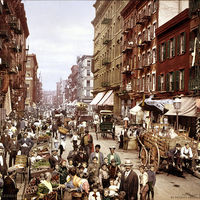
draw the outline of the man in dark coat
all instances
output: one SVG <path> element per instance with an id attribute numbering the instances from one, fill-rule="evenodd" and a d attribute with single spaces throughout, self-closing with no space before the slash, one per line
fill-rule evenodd
<path id="1" fill-rule="evenodd" d="M 55 169 L 55 167 L 58 163 L 59 165 L 61 161 L 61 159 L 58 155 L 57 152 L 58 154 L 57 149 L 53 149 L 52 152 L 52 154 L 49 158 L 49 162 L 52 169 Z"/>
<path id="2" fill-rule="evenodd" d="M 10 140 L 9 145 L 9 151 L 10 155 L 9 160 L 9 167 L 13 166 L 12 165 L 12 161 L 13 161 L 15 165 L 16 156 L 19 150 L 19 145 L 17 139 L 17 137 L 15 136 Z"/>
<path id="3" fill-rule="evenodd" d="M 126 170 L 127 171 L 123 172 L 121 179 L 120 187 L 119 191 L 123 191 L 127 193 L 126 194 L 125 200 L 137 200 L 138 188 L 138 177 L 136 173 L 131 169 L 133 165 L 130 159 L 125 161 L 125 166 Z"/>
<path id="4" fill-rule="evenodd" d="M 33 145 L 34 145 L 33 141 L 29 138 L 27 138 L 28 134 L 26 133 L 24 133 L 24 137 L 19 140 L 19 144 L 21 149 L 21 154 L 24 155 L 29 156 L 29 152 Z"/>
<path id="5" fill-rule="evenodd" d="M 93 158 L 93 157 L 97 157 L 98 159 L 98 163 L 100 167 L 101 167 L 104 161 L 104 156 L 102 152 L 100 152 L 100 150 L 101 146 L 98 144 L 96 145 L 95 146 L 95 152 L 92 152 L 89 159 L 89 163 L 91 163 Z"/>
<path id="6" fill-rule="evenodd" d="M 19 190 L 18 189 L 16 186 L 16 184 L 14 180 L 15 172 L 9 172 L 10 175 L 5 178 L 4 181 L 3 191 L 2 196 L 2 200 L 17 200 L 17 194 Z"/>
<path id="7" fill-rule="evenodd" d="M 5 151 L 4 153 L 4 148 L 2 143 L 0 143 L 0 172 L 3 176 L 4 177 L 7 173 L 7 166 L 6 159 L 4 155 Z"/>
<path id="8" fill-rule="evenodd" d="M 5 150 L 5 154 L 4 155 L 6 159 L 7 156 L 7 152 L 9 151 L 9 147 L 10 137 L 8 134 L 9 130 L 7 128 L 4 132 L 4 133 L 1 137 L 1 141 L 3 145 Z"/>
<path id="9" fill-rule="evenodd" d="M 168 155 L 167 164 L 166 168 L 168 169 L 170 163 L 172 160 L 172 164 L 174 168 L 176 165 L 178 169 L 182 170 L 181 167 L 181 156 L 180 158 L 181 154 L 181 145 L 177 143 L 175 147 L 169 150 L 167 154 Z M 175 161 L 176 159 L 176 163 Z"/>

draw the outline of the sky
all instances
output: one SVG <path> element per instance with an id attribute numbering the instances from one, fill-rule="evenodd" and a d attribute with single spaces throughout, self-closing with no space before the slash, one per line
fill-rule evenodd
<path id="1" fill-rule="evenodd" d="M 61 79 L 65 81 L 71 72 L 72 65 L 76 64 L 77 56 L 88 55 L 93 55 L 93 46 L 94 30 L 91 22 L 94 18 L 95 12 L 93 5 L 95 1 L 91 0 L 84 0 L 80 1 L 76 0 L 50 0 L 52 1 L 44 0 L 23 0 L 25 7 L 26 15 L 30 34 L 27 40 L 27 45 L 29 45 L 29 54 L 33 53 L 36 54 L 39 68 L 37 74 L 41 73 L 41 76 L 44 90 L 56 90 L 56 83 Z"/>

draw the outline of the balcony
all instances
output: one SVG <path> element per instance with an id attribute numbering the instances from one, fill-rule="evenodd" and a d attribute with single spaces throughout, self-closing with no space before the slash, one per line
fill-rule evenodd
<path id="1" fill-rule="evenodd" d="M 142 19 L 145 20 L 149 21 L 151 18 L 151 14 L 150 14 L 148 9 L 147 8 L 143 10 Z"/>
<path id="2" fill-rule="evenodd" d="M 123 68 L 122 74 L 126 74 L 124 75 L 128 76 L 132 75 L 132 72 L 130 68 L 130 65 L 127 65 L 124 67 Z"/>
<path id="3" fill-rule="evenodd" d="M 147 30 L 143 33 L 142 38 L 142 44 L 145 45 L 149 45 L 151 43 L 150 36 L 148 36 L 148 31 Z"/>
<path id="4" fill-rule="evenodd" d="M 104 24 L 110 24 L 112 20 L 111 18 L 104 18 L 101 23 Z"/>
<path id="5" fill-rule="evenodd" d="M 17 66 L 13 66 L 9 68 L 8 72 L 11 74 L 17 74 L 18 72 L 18 67 Z"/>
<path id="6" fill-rule="evenodd" d="M 0 38 L 7 39 L 9 39 L 9 35 L 8 28 L 7 26 L 2 26 L 4 25 L 0 26 Z"/>
<path id="7" fill-rule="evenodd" d="M 140 60 L 139 62 L 138 60 L 137 67 L 135 70 L 143 70 L 144 69 L 142 65 L 142 61 Z"/>
<path id="8" fill-rule="evenodd" d="M 136 24 L 139 25 L 143 25 L 144 23 L 144 22 L 143 18 L 142 13 L 138 15 L 137 14 Z"/>
<path id="9" fill-rule="evenodd" d="M 125 53 L 132 52 L 133 48 L 133 43 L 134 45 L 133 41 L 128 42 L 130 41 L 126 42 L 123 47 L 122 53 Z"/>
<path id="10" fill-rule="evenodd" d="M 102 82 L 101 85 L 103 87 L 109 87 L 110 86 L 109 82 Z"/>
<path id="11" fill-rule="evenodd" d="M 0 58 L 0 68 L 3 69 L 9 68 L 10 65 L 8 59 L 2 58 Z"/>
<path id="12" fill-rule="evenodd" d="M 111 63 L 110 58 L 104 58 L 102 61 L 102 65 L 109 65 Z"/>
<path id="13" fill-rule="evenodd" d="M 103 44 L 106 45 L 110 43 L 111 41 L 112 40 L 108 37 L 105 37 L 103 40 Z"/>
<path id="14" fill-rule="evenodd" d="M 11 14 L 11 12 L 10 3 L 4 0 L 3 7 L 5 10 L 6 14 Z"/>
<path id="15" fill-rule="evenodd" d="M 190 10 L 189 8 L 190 14 L 190 16 L 194 15 L 198 15 L 199 17 L 200 13 L 200 1 L 198 0 L 192 0 L 194 1 L 189 1 L 189 6 Z"/>
<path id="16" fill-rule="evenodd" d="M 20 50 L 19 46 L 15 43 L 17 42 L 12 42 L 11 46 L 9 47 L 14 51 L 12 52 L 18 53 Z"/>

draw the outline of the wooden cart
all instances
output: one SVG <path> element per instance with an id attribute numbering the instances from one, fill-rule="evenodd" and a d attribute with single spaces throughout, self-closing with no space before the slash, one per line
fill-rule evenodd
<path id="1" fill-rule="evenodd" d="M 197 147 L 199 142 L 185 135 L 180 135 L 177 137 L 173 139 L 167 136 L 163 137 L 156 134 L 150 131 L 145 131 L 140 138 L 138 138 L 139 141 L 142 147 L 140 153 L 141 160 L 141 164 L 145 165 L 146 166 L 149 164 L 153 164 L 156 170 L 160 168 L 163 163 L 163 161 L 167 159 L 167 155 L 168 151 L 176 145 L 176 138 L 179 139 L 177 143 L 180 143 L 182 147 L 183 145 L 184 147 L 185 143 L 189 143 L 191 148 L 192 148 L 194 161 L 195 160 L 196 161 L 199 159 L 198 154 Z"/>

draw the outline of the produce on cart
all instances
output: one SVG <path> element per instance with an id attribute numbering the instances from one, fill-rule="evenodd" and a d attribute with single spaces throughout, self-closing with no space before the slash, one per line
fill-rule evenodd
<path id="1" fill-rule="evenodd" d="M 194 161 L 195 159 L 195 165 L 194 170 L 195 174 L 200 168 L 199 167 L 199 160 L 198 151 L 199 141 L 197 141 L 189 137 L 187 131 L 176 131 L 171 127 L 170 127 L 165 124 L 157 125 L 159 124 L 153 124 L 151 129 L 144 131 L 142 135 L 138 139 L 142 146 L 140 153 L 141 161 L 143 165 L 153 164 L 156 170 L 159 170 L 164 162 L 165 159 L 165 162 L 168 156 L 168 154 L 167 156 L 168 151 L 176 146 L 176 144 L 180 144 L 182 148 L 186 143 L 190 143 L 189 144 L 192 150 L 193 156 Z"/>

